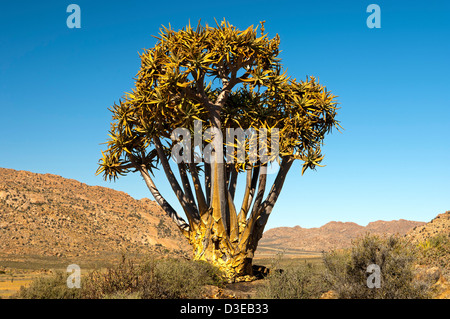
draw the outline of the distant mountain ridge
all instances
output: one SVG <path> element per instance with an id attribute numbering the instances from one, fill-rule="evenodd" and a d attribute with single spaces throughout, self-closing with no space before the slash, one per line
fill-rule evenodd
<path id="1" fill-rule="evenodd" d="M 370 223 L 366 226 L 362 226 L 353 222 L 344 222 L 332 221 L 318 228 L 303 228 L 299 226 L 289 227 L 280 227 L 267 230 L 264 234 L 259 244 L 260 250 L 266 248 L 275 247 L 289 249 L 299 249 L 309 251 L 327 251 L 331 249 L 339 249 L 349 247 L 354 239 L 367 233 L 383 235 L 397 234 L 404 235 L 414 228 L 426 224 L 425 222 L 404 220 L 404 218 L 399 220 L 387 221 L 378 220 Z"/>

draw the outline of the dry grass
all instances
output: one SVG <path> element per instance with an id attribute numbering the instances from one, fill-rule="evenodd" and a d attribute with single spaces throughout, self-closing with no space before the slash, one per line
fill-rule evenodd
<path id="1" fill-rule="evenodd" d="M 0 298 L 8 298 L 18 292 L 22 286 L 27 288 L 40 274 L 17 275 L 16 276 L 9 274 L 2 274 L 0 277 Z"/>
<path id="2" fill-rule="evenodd" d="M 67 274 L 64 270 L 54 271 L 45 276 L 37 276 L 26 288 L 22 287 L 14 293 L 7 294 L 12 298 L 27 299 L 123 299 L 129 298 L 146 299 L 165 299 L 202 298 L 204 294 L 204 287 L 208 285 L 220 286 L 225 282 L 219 270 L 207 263 L 190 261 L 182 259 L 168 258 L 158 258 L 150 257 L 143 263 L 138 264 L 124 256 L 120 262 L 112 267 L 86 272 L 81 275 L 81 289 L 71 289 L 67 287 Z"/>
<path id="3" fill-rule="evenodd" d="M 206 297 L 203 291 L 204 286 L 214 287 L 215 292 L 221 291 L 224 298 L 234 294 L 239 298 L 319 298 L 324 291 L 332 290 L 337 293 L 339 298 L 427 298 L 428 285 L 416 281 L 412 268 L 417 261 L 425 265 L 438 267 L 444 272 L 448 269 L 449 243 L 448 238 L 434 238 L 422 243 L 416 247 L 411 246 L 399 238 L 382 238 L 375 236 L 369 236 L 355 241 L 352 249 L 338 250 L 319 256 L 302 252 L 296 254 L 292 250 L 285 255 L 276 250 L 272 250 L 272 254 L 260 255 L 254 259 L 253 264 L 267 267 L 272 270 L 282 269 L 282 272 L 272 272 L 268 278 L 254 283 L 244 283 L 218 288 L 217 275 L 210 266 L 186 261 L 167 258 L 134 264 L 123 261 L 113 267 L 95 267 L 88 271 L 83 267 L 81 295 L 72 297 L 81 298 L 200 298 Z M 45 296 L 47 292 L 52 294 L 65 292 L 58 288 L 64 286 L 67 275 L 65 269 L 59 268 L 65 275 L 60 278 L 49 272 L 40 272 L 36 270 L 43 260 L 33 266 L 34 270 L 12 269 L 11 264 L 6 272 L 0 270 L 0 298 L 7 298 L 22 290 L 22 298 Z M 377 289 L 377 294 L 366 286 L 366 265 L 372 263 L 379 264 L 383 271 L 383 289 Z M 51 281 L 39 281 L 46 275 Z M 30 287 L 28 291 L 19 287 Z"/>

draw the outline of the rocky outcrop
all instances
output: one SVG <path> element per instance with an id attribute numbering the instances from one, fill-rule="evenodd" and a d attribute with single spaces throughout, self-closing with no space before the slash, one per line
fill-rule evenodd
<path id="1" fill-rule="evenodd" d="M 190 254 L 189 245 L 177 228 L 155 202 L 148 199 L 137 200 L 125 193 L 98 186 L 89 186 L 78 181 L 49 174 L 39 174 L 23 171 L 0 168 L 0 256 L 4 259 L 20 259 L 24 256 L 45 257 L 70 257 L 92 256 L 108 259 L 110 255 L 120 253 L 133 253 L 168 252 L 180 255 Z"/>
<path id="2" fill-rule="evenodd" d="M 412 241 L 418 242 L 422 242 L 430 238 L 440 234 L 441 235 L 450 236 L 450 211 L 446 211 L 445 213 L 440 214 L 428 223 L 420 226 L 415 227 L 409 232 L 405 235 Z"/>

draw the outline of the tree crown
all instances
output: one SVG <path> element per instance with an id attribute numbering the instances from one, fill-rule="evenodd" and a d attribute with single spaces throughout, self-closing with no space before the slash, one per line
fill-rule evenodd
<path id="1" fill-rule="evenodd" d="M 198 25 L 194 29 L 190 24 L 178 32 L 162 26 L 155 46 L 140 53 L 141 67 L 135 79 L 135 87 L 110 109 L 113 114 L 107 149 L 103 154 L 97 173 L 103 173 L 105 179 L 114 179 L 127 173 L 132 169 L 143 165 L 150 171 L 158 165 L 160 159 L 154 147 L 155 138 L 162 139 L 169 144 L 165 154 L 171 156 L 168 151 L 174 142 L 170 138 L 174 128 L 183 127 L 193 131 L 194 120 L 201 120 L 206 127 L 215 127 L 224 132 L 228 128 L 252 128 L 272 130 L 279 129 L 279 141 L 277 158 L 269 157 L 269 162 L 284 157 L 290 157 L 304 161 L 302 173 L 308 168 L 312 169 L 322 161 L 321 147 L 325 135 L 340 124 L 336 121 L 337 103 L 334 96 L 312 76 L 300 81 L 287 76 L 278 57 L 280 40 L 278 35 L 271 39 L 264 32 L 264 22 L 255 28 L 251 26 L 242 32 L 225 20 L 213 27 Z M 247 159 L 241 168 L 249 164 Z"/>

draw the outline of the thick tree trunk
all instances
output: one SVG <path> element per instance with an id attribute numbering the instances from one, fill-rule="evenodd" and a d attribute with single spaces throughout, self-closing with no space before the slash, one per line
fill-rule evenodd
<path id="1" fill-rule="evenodd" d="M 266 184 L 266 166 L 262 166 L 260 170 L 254 171 L 253 177 L 259 172 L 259 185 L 251 215 L 246 219 L 242 217 L 245 213 L 240 215 L 241 220 L 239 221 L 236 212 L 231 194 L 228 190 L 228 203 L 230 220 L 229 220 L 231 231 L 227 231 L 223 222 L 218 197 L 213 196 L 211 210 L 208 214 L 203 215 L 199 224 L 190 231 L 189 241 L 193 248 L 193 254 L 194 260 L 201 260 L 206 261 L 216 266 L 223 271 L 230 280 L 237 281 L 244 281 L 253 280 L 252 265 L 253 258 L 259 241 L 262 236 L 267 220 L 280 193 L 284 183 L 287 174 L 293 162 L 293 159 L 283 159 L 280 169 L 272 187 L 267 196 L 266 200 L 262 203 L 262 199 Z M 254 177 L 252 181 L 248 183 L 248 187 L 254 190 L 256 184 Z M 244 210 L 250 210 L 246 201 L 244 204 Z M 213 181 L 217 182 L 215 177 Z"/>
<path id="2" fill-rule="evenodd" d="M 193 259 L 206 261 L 218 267 L 232 281 L 248 281 L 254 279 L 252 272 L 252 261 L 259 241 L 262 236 L 266 223 L 282 189 L 286 176 L 293 162 L 293 158 L 283 158 L 278 174 L 266 198 L 262 201 L 266 185 L 266 166 L 264 165 L 257 169 L 249 168 L 247 176 L 246 190 L 242 207 L 238 215 L 229 189 L 222 184 L 223 176 L 219 174 L 217 167 L 220 163 L 211 163 L 211 205 L 206 206 L 196 170 L 192 167 L 193 179 L 197 197 L 200 201 L 200 213 L 194 218 L 188 215 L 189 225 L 183 220 L 165 200 L 156 188 L 145 167 L 138 167 L 151 192 L 159 204 L 175 222 L 186 237 L 193 249 Z M 193 201 L 194 195 L 188 185 L 187 173 L 184 167 L 180 167 L 184 186 L 189 198 Z M 180 203 L 196 208 L 195 202 L 186 201 L 186 196 L 177 184 L 173 189 L 178 191 Z M 221 202 L 221 198 L 227 199 L 226 214 L 223 210 L 224 206 Z M 256 195 L 251 209 L 252 200 L 250 198 Z M 256 194 L 255 190 L 259 179 L 259 183 Z M 223 216 L 227 216 L 226 221 Z M 173 174 L 167 170 L 169 174 Z"/>
<path id="3" fill-rule="evenodd" d="M 239 250 L 238 245 L 232 243 L 227 236 L 218 236 L 217 232 L 218 226 L 211 213 L 206 220 L 202 220 L 198 228 L 197 226 L 195 231 L 191 231 L 189 241 L 193 249 L 193 259 L 205 261 L 219 268 L 226 276 L 231 281 L 248 281 L 253 280 L 252 267 L 252 257 L 247 256 L 247 252 Z"/>

